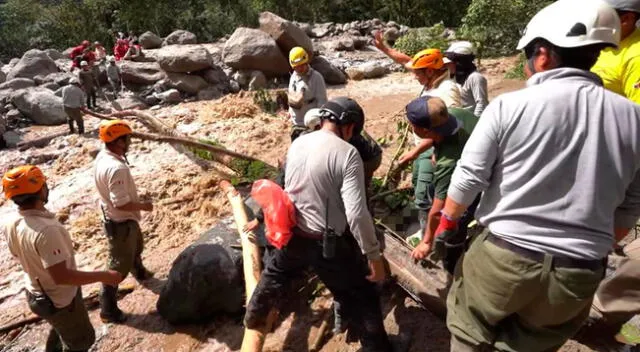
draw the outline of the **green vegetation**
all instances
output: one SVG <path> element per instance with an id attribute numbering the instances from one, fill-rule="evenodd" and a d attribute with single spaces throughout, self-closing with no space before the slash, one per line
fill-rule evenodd
<path id="1" fill-rule="evenodd" d="M 526 76 L 524 70 L 525 60 L 526 62 L 524 55 L 521 54 L 518 59 L 517 65 L 510 70 L 505 74 L 505 78 L 510 79 L 518 79 L 522 80 L 526 79 Z"/>
<path id="2" fill-rule="evenodd" d="M 414 55 L 425 48 L 437 48 L 444 51 L 448 46 L 447 40 L 442 37 L 445 28 L 444 24 L 441 22 L 431 27 L 411 29 L 408 33 L 397 40 L 393 47 L 410 56 Z"/>
<path id="3" fill-rule="evenodd" d="M 276 113 L 279 107 L 277 102 L 269 91 L 265 89 L 259 89 L 254 93 L 253 98 L 253 102 L 261 108 L 261 110 L 267 113 L 274 114 Z"/>
<path id="4" fill-rule="evenodd" d="M 462 29 L 458 36 L 484 44 L 482 56 L 496 56 L 515 52 L 515 44 L 523 28 L 534 13 L 551 0 L 430 0 L 320 0 L 314 1 L 292 0 L 186 0 L 182 1 L 168 0 L 0 0 L 0 56 L 3 60 L 20 55 L 30 48 L 54 48 L 63 50 L 85 39 L 102 41 L 109 48 L 113 43 L 114 34 L 118 31 L 133 32 L 138 35 L 149 30 L 163 37 L 176 29 L 185 29 L 195 33 L 202 42 L 213 41 L 231 32 L 238 26 L 256 27 L 260 11 L 268 10 L 292 20 L 304 22 L 328 22 L 345 23 L 358 20 L 377 18 L 387 21 L 392 20 L 413 28 L 429 27 L 441 23 L 444 27 Z M 412 52 L 419 46 L 432 46 L 441 47 L 445 45 L 439 38 L 427 35 L 430 29 L 418 30 L 406 39 L 401 39 L 397 46 Z"/>

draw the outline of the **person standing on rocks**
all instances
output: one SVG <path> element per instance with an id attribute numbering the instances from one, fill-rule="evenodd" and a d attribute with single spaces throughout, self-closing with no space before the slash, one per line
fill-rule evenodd
<path id="1" fill-rule="evenodd" d="M 18 212 L 4 223 L 4 227 L 7 244 L 10 252 L 20 263 L 25 273 L 26 293 L 27 301 L 31 311 L 48 322 L 51 326 L 45 347 L 45 351 L 88 351 L 95 341 L 95 333 L 83 301 L 81 286 L 99 282 L 110 285 L 117 285 L 124 277 L 116 271 L 78 271 L 76 265 L 72 240 L 68 232 L 45 207 L 49 196 L 49 191 L 44 174 L 37 166 L 25 165 L 10 170 L 2 177 L 2 184 L 5 197 L 13 201 L 18 207 Z"/>
<path id="2" fill-rule="evenodd" d="M 310 59 L 309 55 L 303 47 L 294 47 L 289 54 L 289 62 L 294 71 L 290 79 L 288 93 L 289 114 L 293 125 L 291 135 L 292 142 L 306 130 L 304 123 L 304 118 L 307 111 L 314 108 L 319 108 L 327 102 L 327 93 L 325 83 L 323 76 L 309 66 Z"/>
<path id="3" fill-rule="evenodd" d="M 444 54 L 451 62 L 447 64 L 448 70 L 455 80 L 460 90 L 461 101 L 462 107 L 480 117 L 488 103 L 488 95 L 487 80 L 482 74 L 477 71 L 477 67 L 474 63 L 475 57 L 475 52 L 473 44 L 467 41 L 459 41 L 451 44 Z"/>
<path id="4" fill-rule="evenodd" d="M 142 52 L 142 48 L 139 44 L 137 39 L 132 41 L 131 40 L 128 50 L 123 58 L 125 60 L 138 61 L 142 61 L 143 58 L 144 60 L 144 53 Z"/>
<path id="5" fill-rule="evenodd" d="M 107 56 L 106 50 L 103 45 L 99 42 L 96 41 L 94 44 L 94 53 L 96 61 L 100 64 L 101 64 L 106 60 Z"/>
<path id="6" fill-rule="evenodd" d="M 294 141 L 289 149 L 285 167 L 285 188 L 297 211 L 297 224 L 289 241 L 283 248 L 273 251 L 247 306 L 244 322 L 249 329 L 263 330 L 271 308 L 282 306 L 286 291 L 292 279 L 310 267 L 320 278 L 340 303 L 350 323 L 350 330 L 358 335 L 364 352 L 378 351 L 388 352 L 392 350 L 384 325 L 379 299 L 374 283 L 383 281 L 385 276 L 384 262 L 371 215 L 367 208 L 364 181 L 363 163 L 355 147 L 348 143 L 357 127 L 357 116 L 341 103 L 330 101 L 323 108 L 321 130 L 301 136 Z"/>
<path id="7" fill-rule="evenodd" d="M 90 42 L 88 40 L 84 40 L 80 45 L 73 48 L 69 56 L 72 61 L 72 66 L 71 68 L 72 72 L 75 68 L 79 68 L 85 52 L 90 46 Z"/>
<path id="8" fill-rule="evenodd" d="M 109 246 L 108 269 L 116 271 L 125 276 L 130 272 L 139 282 L 152 278 L 153 274 L 144 267 L 141 256 L 143 249 L 143 236 L 139 224 L 141 217 L 141 211 L 153 211 L 153 203 L 139 199 L 135 183 L 131 174 L 126 157 L 131 141 L 132 130 L 128 124 L 121 120 L 111 120 L 101 124 L 99 128 L 99 139 L 106 144 L 95 159 L 95 182 L 100 198 L 100 205 L 104 220 L 104 226 Z M 122 311 L 117 307 L 117 286 L 104 284 L 102 288 L 100 298 L 101 310 L 100 317 L 105 322 L 123 322 L 126 318 Z"/>
<path id="9" fill-rule="evenodd" d="M 616 47 L 620 41 L 620 21 L 615 10 L 601 0 L 582 0 L 577 7 L 574 0 L 559 0 L 539 11 L 529 22 L 516 48 L 525 52 L 525 72 L 529 79 L 525 89 L 501 95 L 489 104 L 467 142 L 453 175 L 435 237 L 456 229 L 460 218 L 479 193 L 484 192 L 475 216 L 487 229 L 475 238 L 457 265 L 453 283 L 447 301 L 447 325 L 452 335 L 451 351 L 556 351 L 579 330 L 588 315 L 595 292 L 605 273 L 607 256 L 615 241 L 627 235 L 640 216 L 640 106 L 604 88 L 599 77 L 589 71 L 603 48 Z"/>
<path id="10" fill-rule="evenodd" d="M 128 42 L 124 39 L 117 39 L 116 44 L 114 47 L 114 56 L 116 60 L 117 61 L 118 61 L 122 60 L 127 53 L 129 49 L 129 46 Z"/>
<path id="11" fill-rule="evenodd" d="M 114 99 L 117 99 L 118 94 L 122 87 L 122 80 L 120 68 L 117 66 L 115 58 L 111 55 L 108 60 L 109 62 L 106 69 L 107 75 L 108 80 L 111 87 L 112 87 Z"/>
<path id="12" fill-rule="evenodd" d="M 86 99 L 86 95 L 83 90 L 79 86 L 79 81 L 76 77 L 72 77 L 70 80 L 68 85 L 62 88 L 62 96 L 63 104 L 69 126 L 70 132 L 71 134 L 75 133 L 74 122 L 78 125 L 78 135 L 84 135 L 84 128 L 83 113 L 88 112 L 85 105 Z"/>
<path id="13" fill-rule="evenodd" d="M 86 104 L 87 108 L 91 110 L 96 108 L 96 103 L 97 85 L 93 69 L 87 61 L 81 61 L 81 69 L 78 74 L 78 79 L 82 88 L 86 95 Z"/>

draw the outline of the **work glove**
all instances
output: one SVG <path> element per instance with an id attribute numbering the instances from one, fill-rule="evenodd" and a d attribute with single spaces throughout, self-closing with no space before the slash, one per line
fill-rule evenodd
<path id="1" fill-rule="evenodd" d="M 434 240 L 433 251 L 430 257 L 431 260 L 436 261 L 443 260 L 446 254 L 447 247 L 447 243 L 452 241 L 458 231 L 458 220 L 454 220 L 450 217 L 441 212 L 440 222 L 434 234 Z"/>

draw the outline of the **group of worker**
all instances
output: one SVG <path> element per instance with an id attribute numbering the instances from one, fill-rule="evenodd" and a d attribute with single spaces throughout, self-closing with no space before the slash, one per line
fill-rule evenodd
<path id="1" fill-rule="evenodd" d="M 88 351 L 95 341 L 95 333 L 82 298 L 81 286 L 98 282 L 103 284 L 100 294 L 101 320 L 106 323 L 123 323 L 127 316 L 118 308 L 117 301 L 118 284 L 130 273 L 140 282 L 153 278 L 153 273 L 146 269 L 142 262 L 143 235 L 139 225 L 142 211 L 153 211 L 153 203 L 140 199 L 126 157 L 131 141 L 132 128 L 125 122 L 120 120 L 110 120 L 100 125 L 99 138 L 105 145 L 95 159 L 95 185 L 100 201 L 100 206 L 108 247 L 107 271 L 79 271 L 76 266 L 74 245 L 66 229 L 45 206 L 49 199 L 49 190 L 46 177 L 38 167 L 31 165 L 20 166 L 7 171 L 1 180 L 5 198 L 13 200 L 19 211 L 3 225 L 10 253 L 17 258 L 25 272 L 26 294 L 30 309 L 52 326 L 46 342 L 46 351 Z"/>
<path id="2" fill-rule="evenodd" d="M 640 89 L 638 30 L 635 25 L 640 16 L 640 0 L 583 0 L 578 7 L 573 0 L 558 0 L 537 13 L 529 22 L 516 48 L 524 51 L 527 88 L 498 96 L 488 105 L 486 79 L 475 69 L 473 45 L 456 41 L 445 53 L 430 48 L 410 57 L 386 46 L 378 33 L 374 43 L 383 52 L 408 68 L 424 88 L 420 95 L 405 106 L 406 120 L 413 130 L 415 147 L 401 157 L 399 164 L 414 163 L 415 206 L 420 210 L 421 230 L 407 239 L 414 247 L 411 257 L 421 260 L 432 254 L 453 277 L 447 300 L 447 326 L 451 334 L 451 351 L 555 351 L 576 334 L 590 314 L 617 329 L 640 310 L 640 261 L 636 241 L 626 248 L 629 257 L 613 276 L 603 282 L 609 251 L 632 230 L 640 216 L 640 109 L 636 89 Z M 284 305 L 291 280 L 310 267 L 334 295 L 336 314 L 350 333 L 359 338 L 363 351 L 393 351 L 384 326 L 376 283 L 385 280 L 384 241 L 376 232 L 368 203 L 367 184 L 380 163 L 382 150 L 365 131 L 365 110 L 349 97 L 328 98 L 323 78 L 310 65 L 310 54 L 302 48 L 294 48 L 288 57 L 293 70 L 288 94 L 292 126 L 291 144 L 286 157 L 281 183 L 297 210 L 293 235 L 283 248 L 273 250 L 247 307 L 244 322 L 249 329 L 264 330 L 271 310 Z M 100 318 L 108 322 L 122 322 L 125 316 L 117 307 L 117 285 L 130 271 L 140 281 L 153 276 L 141 262 L 140 211 L 152 211 L 152 204 L 140 200 L 126 160 L 132 129 L 124 122 L 116 120 L 100 125 L 100 138 L 106 145 L 96 159 L 95 178 L 109 244 L 108 272 L 77 272 L 68 233 L 44 207 L 49 197 L 45 177 L 36 166 L 24 166 L 8 171 L 3 178 L 4 195 L 18 205 L 19 213 L 4 227 L 11 253 L 19 259 L 26 273 L 27 295 L 31 309 L 54 326 L 48 344 L 61 343 L 67 351 L 87 350 L 95 338 L 78 286 L 103 281 Z M 485 229 L 481 234 L 467 239 L 466 226 L 474 217 Z M 254 228 L 260 221 L 251 221 L 246 230 Z"/>

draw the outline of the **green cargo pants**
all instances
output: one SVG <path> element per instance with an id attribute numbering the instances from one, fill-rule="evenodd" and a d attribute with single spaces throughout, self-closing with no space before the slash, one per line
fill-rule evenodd
<path id="1" fill-rule="evenodd" d="M 134 271 L 137 265 L 141 265 L 141 254 L 143 250 L 143 236 L 140 228 L 138 222 L 131 220 L 118 223 L 110 221 L 105 224 L 105 228 L 109 245 L 109 253 L 107 265 L 109 269 L 117 271 L 125 276 L 130 272 L 135 275 Z"/>
<path id="2" fill-rule="evenodd" d="M 552 265 L 553 257 L 547 254 L 543 263 L 538 263 L 506 249 L 501 248 L 486 240 L 488 230 L 476 238 L 457 266 L 453 284 L 447 299 L 447 325 L 452 335 L 452 351 L 458 352 L 491 350 L 520 352 L 555 351 L 577 332 L 588 315 L 593 297 L 604 272 L 604 266 L 598 270 L 567 268 L 557 268 Z"/>
<path id="3" fill-rule="evenodd" d="M 83 301 L 81 290 L 79 287 L 76 296 L 69 305 L 63 308 L 59 308 L 55 313 L 41 317 L 45 320 L 52 326 L 46 344 L 45 352 L 47 352 L 63 350 L 61 351 L 88 351 L 95 341 L 95 331 L 89 319 L 88 313 Z"/>
<path id="4" fill-rule="evenodd" d="M 419 212 L 420 224 L 423 231 L 426 226 L 426 220 L 432 204 L 434 191 L 433 187 L 434 173 L 434 167 L 432 163 L 433 148 L 431 148 L 423 153 L 413 162 L 412 181 L 414 188 L 414 203 Z"/>

